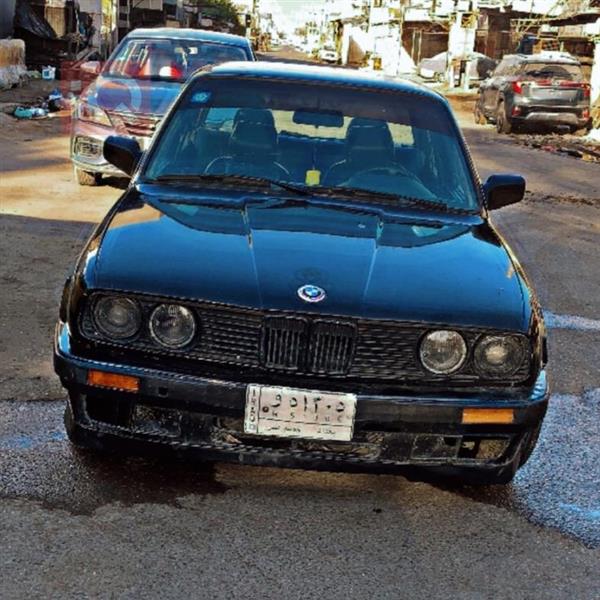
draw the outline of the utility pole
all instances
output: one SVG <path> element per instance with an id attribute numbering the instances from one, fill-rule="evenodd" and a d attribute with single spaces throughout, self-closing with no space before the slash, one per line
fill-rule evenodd
<path id="1" fill-rule="evenodd" d="M 594 107 L 594 103 L 600 103 L 600 32 L 594 39 L 595 43 L 595 47 L 592 70 L 590 81 L 591 85 L 591 107 Z M 600 128 L 600 123 L 596 125 Z"/>
<path id="2" fill-rule="evenodd" d="M 477 22 L 477 0 L 471 0 L 467 11 L 459 10 L 457 6 L 453 16 L 454 20 L 450 28 L 449 35 L 447 57 L 447 83 L 450 88 L 455 87 L 455 66 L 460 60 L 463 77 L 462 81 L 464 89 L 468 90 L 469 80 L 469 68 L 470 56 L 474 53 Z"/>

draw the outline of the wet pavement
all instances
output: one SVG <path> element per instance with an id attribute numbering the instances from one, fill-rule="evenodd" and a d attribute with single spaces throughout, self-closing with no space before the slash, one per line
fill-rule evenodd
<path id="1" fill-rule="evenodd" d="M 74 449 L 66 440 L 62 420 L 64 402 L 5 402 L 0 404 L 0 497 L 34 500 L 48 508 L 65 510 L 73 514 L 90 514 L 106 504 L 121 503 L 128 506 L 149 502 L 177 506 L 177 498 L 193 494 L 209 494 L 226 493 L 227 472 L 235 468 L 228 465 L 206 466 L 187 461 L 99 455 Z M 600 388 L 578 395 L 552 395 L 538 446 L 528 464 L 520 470 L 511 485 L 482 488 L 468 486 L 448 488 L 442 483 L 437 488 L 511 511 L 536 524 L 556 529 L 592 548 L 600 548 L 600 449 L 597 443 L 600 438 Z M 323 474 L 290 472 L 284 478 L 324 478 Z M 248 469 L 266 472 L 272 481 L 279 479 L 277 469 Z M 436 485 L 427 493 L 436 494 Z M 378 476 L 363 476 L 377 481 Z M 353 479 L 349 474 L 337 477 Z"/>

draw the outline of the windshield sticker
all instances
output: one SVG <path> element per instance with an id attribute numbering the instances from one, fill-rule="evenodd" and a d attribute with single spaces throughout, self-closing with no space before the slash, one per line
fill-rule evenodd
<path id="1" fill-rule="evenodd" d="M 211 93 L 206 91 L 201 91 L 193 94 L 191 101 L 194 104 L 203 104 L 207 103 L 210 99 L 211 97 Z"/>

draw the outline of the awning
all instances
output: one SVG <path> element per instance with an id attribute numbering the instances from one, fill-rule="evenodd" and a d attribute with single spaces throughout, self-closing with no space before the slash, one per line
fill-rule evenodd
<path id="1" fill-rule="evenodd" d="M 23 29 L 41 38 L 50 39 L 58 38 L 55 32 L 46 20 L 35 13 L 29 4 L 27 0 L 17 0 L 16 7 L 14 25 L 15 29 Z"/>

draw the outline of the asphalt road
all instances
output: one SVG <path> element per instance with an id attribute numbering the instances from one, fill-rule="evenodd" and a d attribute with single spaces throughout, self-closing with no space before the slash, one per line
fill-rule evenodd
<path id="1" fill-rule="evenodd" d="M 220 465 L 210 470 L 192 463 L 79 454 L 65 440 L 62 424 L 64 394 L 51 370 L 51 337 L 62 281 L 87 235 L 121 192 L 113 184 L 94 189 L 77 188 L 66 158 L 68 144 L 64 119 L 22 124 L 3 121 L 0 130 L 0 446 L 0 598 L 144 597 L 255 598 L 600 598 L 600 225 L 600 166 L 519 147 L 487 128 L 470 126 L 468 115 L 459 115 L 480 172 L 520 171 L 528 177 L 530 193 L 524 203 L 498 212 L 494 219 L 521 259 L 539 293 L 549 323 L 553 394 L 538 448 L 511 486 L 483 489 L 412 483 L 400 477 L 329 474 Z"/>

